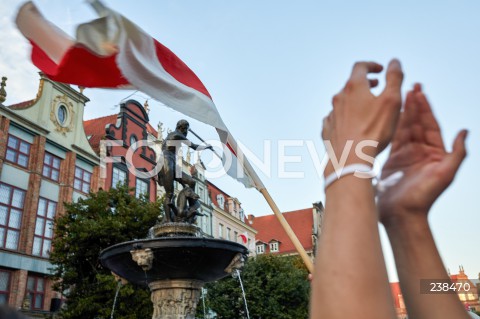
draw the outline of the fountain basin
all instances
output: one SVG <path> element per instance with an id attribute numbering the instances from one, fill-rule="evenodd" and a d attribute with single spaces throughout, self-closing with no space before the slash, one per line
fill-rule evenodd
<path id="1" fill-rule="evenodd" d="M 202 282 L 209 282 L 217 280 L 229 275 L 227 268 L 238 254 L 247 255 L 249 250 L 239 243 L 218 239 L 187 236 L 183 237 L 164 237 L 131 241 L 118 244 L 104 250 L 99 254 L 102 265 L 132 283 L 142 286 L 147 286 L 151 283 L 164 280 L 194 280 Z M 132 251 L 150 249 L 153 256 L 150 269 L 144 270 L 132 258 Z"/>

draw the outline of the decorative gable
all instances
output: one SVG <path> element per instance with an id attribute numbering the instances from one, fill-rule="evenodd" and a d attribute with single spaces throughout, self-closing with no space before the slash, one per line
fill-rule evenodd
<path id="1" fill-rule="evenodd" d="M 105 130 L 106 138 L 110 140 L 117 140 L 122 141 L 123 147 L 128 148 L 138 141 L 148 141 L 148 119 L 149 121 L 148 115 L 140 103 L 134 100 L 129 100 L 126 102 L 121 104 L 120 112 L 117 117 L 116 123 L 106 125 Z M 152 147 L 142 146 L 135 152 L 140 152 L 140 156 L 147 160 L 152 164 L 156 164 L 156 154 Z"/>
<path id="2" fill-rule="evenodd" d="M 98 162 L 98 157 L 88 142 L 83 125 L 83 117 L 85 105 L 89 100 L 83 93 L 83 89 L 77 90 L 67 84 L 59 83 L 51 80 L 40 72 L 40 82 L 37 94 L 34 99 L 8 106 L 7 108 L 24 119 L 39 126 L 44 130 L 48 140 L 61 146 L 69 150 L 73 150 L 88 159 L 94 162 Z"/>

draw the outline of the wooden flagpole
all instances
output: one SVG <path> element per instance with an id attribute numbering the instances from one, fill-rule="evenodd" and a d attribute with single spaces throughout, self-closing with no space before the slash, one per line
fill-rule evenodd
<path id="1" fill-rule="evenodd" d="M 298 238 L 290 226 L 274 201 L 265 187 L 259 191 L 264 197 L 272 210 L 279 221 L 281 225 L 294 245 L 297 251 L 301 257 L 309 272 L 309 273 L 313 274 L 314 268 L 313 262 L 306 252 L 304 248 L 300 242 Z M 191 129 L 188 130 L 202 142 L 205 143 L 205 141 Z M 221 159 L 220 155 L 213 151 L 216 156 Z"/>

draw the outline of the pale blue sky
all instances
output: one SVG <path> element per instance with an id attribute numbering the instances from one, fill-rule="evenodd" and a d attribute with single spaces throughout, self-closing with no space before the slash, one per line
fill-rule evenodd
<path id="1" fill-rule="evenodd" d="M 454 274 L 462 263 L 468 275 L 477 278 L 480 271 L 479 240 L 480 215 L 474 198 L 479 195 L 480 171 L 476 164 L 480 163 L 479 120 L 480 64 L 479 59 L 480 1 L 299 1 L 269 0 L 260 1 L 190 0 L 138 1 L 112 0 L 105 3 L 132 20 L 174 52 L 194 70 L 210 92 L 226 124 L 237 139 L 263 159 L 263 141 L 272 142 L 272 177 L 260 176 L 281 210 L 286 211 L 311 207 L 312 202 L 324 199 L 322 178 L 316 173 L 306 145 L 288 148 L 287 155 L 303 157 L 301 163 L 287 164 L 287 171 L 306 172 L 302 179 L 278 179 L 276 162 L 279 140 L 292 139 L 315 141 L 320 157 L 324 151 L 320 140 L 321 120 L 330 111 L 330 99 L 343 85 L 354 62 L 358 60 L 373 60 L 385 65 L 393 56 L 401 59 L 405 73 L 404 92 L 417 81 L 422 83 L 442 126 L 446 144 L 450 146 L 457 131 L 464 127 L 470 131 L 468 142 L 469 155 L 454 183 L 433 208 L 430 219 L 444 261 Z M 2 42 L 0 53 L 0 74 L 9 76 L 7 105 L 34 97 L 38 84 L 38 76 L 28 57 L 28 45 L 15 29 L 12 22 L 20 0 L 6 0 L 0 8 L 0 26 Z M 47 18 L 72 35 L 75 25 L 96 18 L 92 9 L 83 1 L 40 0 L 35 2 Z M 85 110 L 86 119 L 118 112 L 118 102 L 133 92 L 87 89 L 83 92 L 91 99 Z M 270 209 L 257 191 L 244 189 L 242 185 L 227 178 L 212 181 L 229 194 L 239 198 L 247 214 L 262 215 L 270 213 Z M 149 101 L 152 110 L 150 114 L 152 126 L 161 121 L 170 128 L 183 116 L 154 101 Z M 212 128 L 192 120 L 192 128 L 207 139 L 217 137 Z M 391 278 L 395 280 L 390 251 L 385 249 Z M 137 93 L 133 97 L 143 103 L 147 96 Z"/>

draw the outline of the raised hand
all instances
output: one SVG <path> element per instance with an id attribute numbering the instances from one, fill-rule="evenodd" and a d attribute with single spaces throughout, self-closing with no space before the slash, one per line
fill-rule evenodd
<path id="1" fill-rule="evenodd" d="M 467 319 L 468 315 L 458 297 L 453 294 L 420 294 L 420 284 L 422 279 L 434 278 L 440 280 L 450 280 L 449 276 L 445 269 L 437 249 L 428 221 L 428 211 L 434 202 L 453 180 L 458 169 L 466 155 L 465 146 L 466 131 L 461 131 L 455 139 L 451 153 L 446 151 L 438 124 L 420 85 L 416 84 L 413 90 L 408 92 L 403 113 L 401 115 L 398 127 L 392 142 L 391 152 L 382 172 L 382 179 L 400 170 L 404 174 L 399 182 L 378 195 L 378 204 L 380 219 L 386 229 L 392 248 L 402 291 L 409 318 L 444 318 Z"/>
<path id="2" fill-rule="evenodd" d="M 452 152 L 447 152 L 444 145 L 439 126 L 433 114 L 429 103 L 421 88 L 420 84 L 416 84 L 413 90 L 407 93 L 404 110 L 401 115 L 397 129 L 393 138 L 391 152 L 387 161 L 382 170 L 382 179 L 398 171 L 402 171 L 405 175 L 397 184 L 387 189 L 387 191 L 379 195 L 378 203 L 380 212 L 380 220 L 385 224 L 393 221 L 398 217 L 407 217 L 417 214 L 426 215 L 434 202 L 453 180 L 466 154 L 465 141 L 467 134 L 466 129 L 459 132 L 453 144 Z"/>
<path id="3" fill-rule="evenodd" d="M 315 261 L 315 273 L 312 283 L 311 319 L 326 318 L 332 319 L 349 317 L 362 318 L 395 318 L 395 313 L 390 293 L 386 268 L 382 253 L 378 225 L 378 217 L 371 180 L 358 178 L 348 173 L 326 189 L 325 219 L 322 225 L 322 235 L 319 240 L 317 254 Z M 368 155 L 373 158 L 389 143 L 395 130 L 401 107 L 401 86 L 403 75 L 399 61 L 394 60 L 389 63 L 386 74 L 387 84 L 382 94 L 374 96 L 369 89 L 377 85 L 379 81 L 367 79 L 368 73 L 378 73 L 382 71 L 382 66 L 372 62 L 362 62 L 355 64 L 351 75 L 342 91 L 333 98 L 333 110 L 324 121 L 322 137 L 330 143 L 335 154 L 329 153 L 330 159 L 334 154 L 338 160 L 344 152 L 344 147 L 348 141 L 353 141 L 353 148 L 348 154 L 345 164 L 362 164 L 362 158 L 354 151 L 361 142 L 368 140 L 378 142 L 377 148 L 370 147 Z M 328 179 L 334 168 L 331 161 L 324 172 Z M 332 293 L 332 287 L 341 287 L 349 285 L 349 289 L 338 290 Z M 344 306 L 343 300 L 349 300 L 348 308 Z M 357 261 L 352 268 L 352 259 Z M 329 144 L 325 142 L 328 150 Z"/>
<path id="4" fill-rule="evenodd" d="M 389 64 L 386 74 L 386 86 L 383 92 L 378 96 L 373 95 L 370 89 L 378 84 L 378 80 L 367 79 L 368 73 L 380 73 L 384 67 L 374 62 L 358 62 L 353 68 L 352 73 L 345 86 L 333 99 L 333 111 L 325 118 L 323 123 L 322 138 L 330 142 L 337 158 L 341 156 L 344 148 L 348 140 L 354 141 L 353 151 L 358 143 L 368 140 L 378 142 L 377 148 L 370 147 L 363 152 L 373 157 L 379 154 L 390 142 L 395 130 L 401 107 L 401 86 L 403 78 L 403 74 L 399 60 L 392 60 Z M 350 161 L 359 162 L 352 153 L 348 160 L 347 165 Z M 333 169 L 327 167 L 326 174 Z"/>

